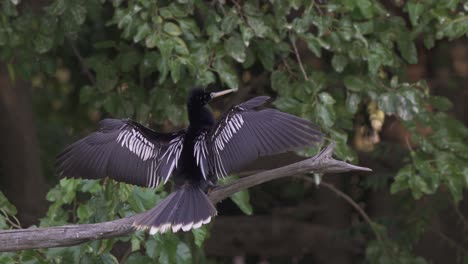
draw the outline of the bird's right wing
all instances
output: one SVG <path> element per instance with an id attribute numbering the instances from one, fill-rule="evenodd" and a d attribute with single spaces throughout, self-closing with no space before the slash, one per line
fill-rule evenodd
<path id="1" fill-rule="evenodd" d="M 304 119 L 273 109 L 266 109 L 257 111 L 255 108 L 265 103 L 270 98 L 265 96 L 260 96 L 233 107 L 225 114 L 211 130 L 206 130 L 201 133 L 195 141 L 194 151 L 194 155 L 204 177 L 207 178 L 208 175 L 216 175 L 218 178 L 227 176 L 229 173 L 237 171 L 260 156 L 276 154 L 316 144 L 321 141 L 322 134 L 314 124 Z"/>
<path id="2" fill-rule="evenodd" d="M 96 179 L 107 177 L 120 181 L 144 187 L 156 187 L 162 182 L 166 182 L 176 167 L 182 150 L 185 131 L 183 130 L 171 134 L 158 133 L 132 120 L 106 119 L 101 121 L 99 130 L 76 142 L 66 148 L 58 155 L 56 163 L 58 172 L 63 175 L 69 177 Z"/>

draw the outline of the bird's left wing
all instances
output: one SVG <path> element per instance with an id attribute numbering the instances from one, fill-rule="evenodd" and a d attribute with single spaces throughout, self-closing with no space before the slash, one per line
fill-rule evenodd
<path id="1" fill-rule="evenodd" d="M 257 111 L 255 108 L 265 103 L 270 98 L 265 96 L 260 96 L 233 107 L 223 116 L 213 128 L 204 131 L 195 139 L 194 154 L 197 164 L 200 168 L 205 179 L 210 175 L 214 175 L 220 178 L 228 175 L 229 173 L 237 171 L 260 156 L 276 154 L 316 144 L 321 141 L 322 134 L 314 124 L 304 119 L 273 109 L 266 109 Z"/>
<path id="2" fill-rule="evenodd" d="M 176 167 L 182 150 L 185 130 L 167 134 L 156 132 L 134 121 L 126 119 L 106 119 L 101 121 L 99 130 L 65 148 L 57 157 L 56 165 L 59 173 L 68 177 L 95 179 L 107 177 L 120 181 L 144 187 L 156 187 L 162 182 L 166 182 Z"/>

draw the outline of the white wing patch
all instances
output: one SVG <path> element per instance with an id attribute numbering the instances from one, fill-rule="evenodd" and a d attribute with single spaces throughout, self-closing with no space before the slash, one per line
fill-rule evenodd
<path id="1" fill-rule="evenodd" d="M 177 167 L 179 158 L 183 148 L 184 137 L 182 136 L 178 136 L 180 137 L 176 137 L 170 141 L 168 149 L 166 150 L 161 159 L 161 163 L 165 162 L 165 164 L 171 163 L 170 167 L 166 175 L 161 175 L 164 179 L 164 183 L 166 183 L 172 173 L 173 169 Z"/>
<path id="2" fill-rule="evenodd" d="M 149 141 L 137 130 L 132 128 L 131 130 L 122 130 L 119 134 L 117 138 L 117 142 L 123 147 L 127 149 L 138 156 L 141 160 L 145 161 L 149 159 L 154 157 L 159 154 L 154 152 L 155 148 L 154 144 Z"/>
<path id="3" fill-rule="evenodd" d="M 214 173 L 219 177 L 223 177 L 228 176 L 220 154 L 224 149 L 234 135 L 241 129 L 245 122 L 240 112 L 229 115 L 225 120 L 222 125 L 219 125 L 215 132 L 212 136 L 211 141 L 214 142 L 213 148 L 215 153 L 214 158 Z"/>
<path id="4" fill-rule="evenodd" d="M 208 151 L 206 139 L 207 131 L 204 131 L 196 138 L 194 148 L 194 155 L 196 160 L 197 166 L 199 166 L 201 170 L 203 176 L 205 180 L 207 179 L 208 169 L 209 171 L 208 164 L 207 160 L 208 161 L 207 157 L 208 155 Z"/>
<path id="5" fill-rule="evenodd" d="M 129 129 L 124 129 L 128 126 L 123 126 L 116 140 L 120 145 L 136 155 L 144 162 L 150 162 L 147 171 L 147 186 L 151 188 L 156 188 L 161 182 L 162 178 L 165 184 L 176 167 L 177 167 L 181 152 L 182 152 L 184 136 L 178 136 L 172 139 L 165 150 L 151 142 L 135 128 Z"/>

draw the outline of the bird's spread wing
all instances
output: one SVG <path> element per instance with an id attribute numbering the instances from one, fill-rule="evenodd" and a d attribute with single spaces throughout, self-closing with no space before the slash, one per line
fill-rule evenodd
<path id="1" fill-rule="evenodd" d="M 185 131 L 183 130 L 170 134 L 158 133 L 136 122 L 127 119 L 123 120 L 115 119 L 106 119 L 100 122 L 100 129 L 84 138 L 67 147 L 57 158 L 57 168 L 59 173 L 65 176 L 94 179 L 109 177 L 115 180 L 146 187 L 156 187 L 162 182 L 166 182 L 176 167 L 182 150 Z"/>
<path id="2" fill-rule="evenodd" d="M 255 108 L 265 103 L 270 98 L 265 96 L 260 96 L 233 107 L 218 122 L 211 130 L 207 130 L 201 133 L 196 139 L 194 149 L 194 155 L 198 164 L 205 178 L 209 175 L 214 175 L 218 177 L 223 177 L 232 172 L 237 171 L 260 156 L 272 155 L 299 148 L 316 144 L 321 141 L 322 134 L 313 123 L 301 118 L 273 109 L 255 110 Z"/>

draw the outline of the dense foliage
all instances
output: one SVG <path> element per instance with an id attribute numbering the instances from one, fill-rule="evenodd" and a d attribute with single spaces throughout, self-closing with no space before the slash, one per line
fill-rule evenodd
<path id="1" fill-rule="evenodd" d="M 285 1 L 278 0 L 218 1 L 183 0 L 175 1 L 131 0 L 54 0 L 39 10 L 32 10 L 26 1 L 9 0 L 1 2 L 0 21 L 0 59 L 7 63 L 10 78 L 31 80 L 46 172 L 52 182 L 54 156 L 64 144 L 91 131 L 95 122 L 105 116 L 130 117 L 164 131 L 185 125 L 187 121 L 184 105 L 187 92 L 193 85 L 212 85 L 250 89 L 249 83 L 266 76 L 272 87 L 260 92 L 275 95 L 274 107 L 314 121 L 320 125 L 330 141 L 337 142 L 337 158 L 358 163 L 351 137 L 358 127 L 353 122 L 358 115 L 372 115 L 368 105 L 398 118 L 413 137 L 408 139 L 409 154 L 403 158 L 405 164 L 391 180 L 367 184 L 374 187 L 388 186 L 392 193 L 402 195 L 401 208 L 408 212 L 406 219 L 399 219 L 406 232 L 391 237 L 387 236 L 388 222 L 374 220 L 372 228 L 382 239 L 367 242 L 366 259 L 371 263 L 425 263 L 424 259 L 413 254 L 412 247 L 428 225 L 428 215 L 435 213 L 415 210 L 413 201 L 422 197 L 448 191 L 452 197 L 444 200 L 443 204 L 458 203 L 468 183 L 468 129 L 447 113 L 452 103 L 445 98 L 432 95 L 424 79 L 413 84 L 405 81 L 405 68 L 418 61 L 416 42 L 431 50 L 442 39 L 452 40 L 468 36 L 468 4 L 458 0 L 443 1 L 431 0 L 389 1 L 388 5 L 373 0 Z M 162 189 L 147 190 L 113 182 L 62 180 L 46 197 L 51 203 L 47 216 L 41 220 L 41 227 L 71 223 L 100 222 L 130 215 L 150 208 L 167 193 Z M 145 263 L 151 259 L 157 259 L 162 263 L 187 263 L 204 258 L 200 248 L 209 230 L 200 229 L 186 236 L 166 235 L 149 236 L 139 232 L 127 238 L 98 241 L 73 247 L 6 254 L 0 255 L 0 262 L 15 261 L 33 263 L 71 263 L 79 261 L 116 263 L 117 259 L 109 252 L 119 241 L 131 241 L 131 248 L 125 257 L 128 263 Z M 1 195 L 0 228 L 10 228 L 15 210 Z M 235 199 L 249 213 L 248 196 L 246 192 Z M 373 155 L 380 155 L 384 148 L 378 146 Z"/>

